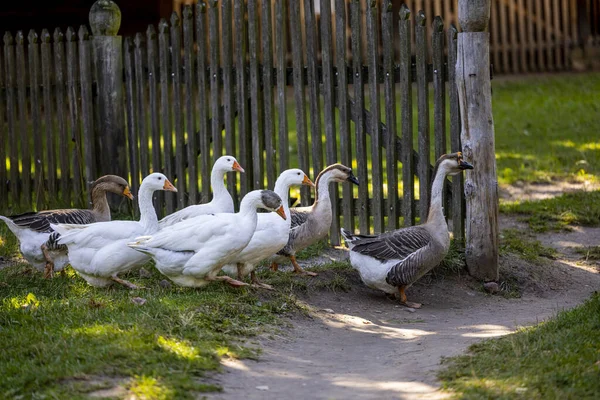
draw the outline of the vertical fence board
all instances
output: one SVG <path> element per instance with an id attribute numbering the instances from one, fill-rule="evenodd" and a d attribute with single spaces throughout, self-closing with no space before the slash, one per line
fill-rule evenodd
<path id="1" fill-rule="evenodd" d="M 43 86 L 43 104 L 44 110 L 45 132 L 46 166 L 47 189 L 49 199 L 56 199 L 56 166 L 54 124 L 54 115 L 52 103 L 54 96 L 51 79 L 52 69 L 52 50 L 50 33 L 43 29 L 41 39 L 42 78 Z M 93 141 L 93 121 L 90 121 L 90 137 Z M 91 73 L 89 84 L 91 85 Z M 91 92 L 90 94 L 90 103 L 91 101 Z"/>
<path id="2" fill-rule="evenodd" d="M 211 170 L 210 157 L 210 135 L 208 115 L 208 91 L 206 70 L 206 5 L 203 1 L 199 1 L 196 6 L 196 17 L 197 71 L 198 95 L 199 131 L 198 129 L 201 161 L 201 177 L 202 181 L 201 188 L 201 202 L 208 202 L 210 197 L 210 174 Z"/>
<path id="3" fill-rule="evenodd" d="M 498 71 L 501 68 L 500 63 L 501 46 L 500 37 L 500 30 L 504 28 L 500 25 L 499 20 L 498 7 L 500 6 L 495 2 L 491 2 L 490 27 L 491 32 L 490 39 L 490 48 L 491 62 L 495 67 Z"/>
<path id="4" fill-rule="evenodd" d="M 341 162 L 348 167 L 352 167 L 352 150 L 350 128 L 350 110 L 348 106 L 348 83 L 346 57 L 347 53 L 346 18 L 346 5 L 345 0 L 335 0 L 335 31 L 336 39 L 335 43 L 337 75 L 338 80 L 337 93 L 337 104 L 339 112 L 340 124 L 339 130 Z M 343 227 L 354 232 L 354 212 L 353 189 L 352 185 L 342 185 L 343 200 L 342 204 L 343 214 Z"/>
<path id="5" fill-rule="evenodd" d="M 542 0 L 535 0 L 535 11 L 536 23 L 535 21 L 536 29 L 536 44 L 535 48 L 537 51 L 537 71 L 543 72 L 547 70 L 546 65 L 544 61 L 544 51 L 546 43 L 543 37 L 543 27 L 542 23 L 543 19 L 542 12 Z"/>
<path id="6" fill-rule="evenodd" d="M 262 5 L 262 26 L 261 31 L 262 57 L 263 73 L 262 71 L 263 91 L 264 121 L 264 132 L 265 142 L 267 187 L 273 188 L 276 180 L 276 150 L 274 136 L 274 112 L 273 83 L 273 40 L 272 19 L 272 14 L 271 10 L 272 2 L 263 0 Z"/>
<path id="7" fill-rule="evenodd" d="M 385 0 L 383 4 L 382 17 L 383 72 L 385 103 L 385 123 L 387 127 L 386 159 L 387 181 L 387 230 L 398 229 L 398 220 L 399 214 L 397 209 L 398 195 L 398 156 L 396 150 L 397 131 L 396 112 L 396 96 L 394 70 L 395 66 L 394 53 L 394 34 L 392 6 L 392 0 Z"/>
<path id="8" fill-rule="evenodd" d="M 65 60 L 64 36 L 58 27 L 54 32 L 54 61 L 56 89 L 56 114 L 58 126 L 59 137 L 58 146 L 60 162 L 60 186 L 61 198 L 64 205 L 71 205 L 71 189 L 70 164 L 68 158 L 68 154 L 69 134 L 67 130 L 66 113 L 64 100 L 65 98 L 65 80 L 64 71 L 66 66 Z"/>
<path id="9" fill-rule="evenodd" d="M 428 212 L 428 206 L 430 202 L 430 190 L 429 186 L 430 178 L 430 138 L 429 115 L 429 97 L 427 77 L 427 47 L 426 16 L 421 9 L 416 16 L 415 33 L 417 88 L 418 130 L 418 138 L 419 160 L 418 166 L 419 188 L 419 216 L 422 224 L 427 220 Z"/>
<path id="10" fill-rule="evenodd" d="M 520 50 L 519 54 L 520 72 L 528 72 L 527 57 L 527 53 L 530 45 L 528 36 L 526 33 L 525 21 L 526 17 L 525 15 L 526 13 L 524 2 L 526 0 L 518 0 L 517 5 L 517 15 L 519 35 L 519 40 L 520 44 L 519 49 Z"/>
<path id="11" fill-rule="evenodd" d="M 136 133 L 140 164 L 139 169 L 141 177 L 135 176 L 134 179 L 137 180 L 141 179 L 149 174 L 149 149 L 146 112 L 148 105 L 146 97 L 146 83 L 143 59 L 143 55 L 144 41 L 141 33 L 137 33 L 134 38 L 133 43 L 133 58 L 136 107 L 136 113 L 137 119 L 136 124 L 132 127 Z"/>
<path id="12" fill-rule="evenodd" d="M 571 60 L 572 55 L 571 50 L 572 37 L 570 36 L 569 29 L 569 0 L 562 0 L 561 6 L 562 8 L 561 12 L 562 18 L 562 29 L 563 41 L 562 45 L 564 46 L 564 69 L 570 69 L 572 65 Z"/>
<path id="13" fill-rule="evenodd" d="M 185 117 L 186 143 L 187 170 L 188 176 L 188 204 L 197 204 L 198 185 L 197 164 L 197 152 L 195 114 L 195 94 L 193 86 L 194 82 L 194 59 L 193 14 L 192 5 L 185 5 L 182 13 L 183 17 L 183 34 L 185 95 Z"/>
<path id="14" fill-rule="evenodd" d="M 158 52 L 157 33 L 154 25 L 149 25 L 146 31 L 147 57 L 148 79 L 148 96 L 149 100 L 148 105 L 150 116 L 150 125 L 152 141 L 152 172 L 163 172 L 163 164 L 161 158 L 162 153 L 161 146 L 161 138 L 159 114 L 158 85 L 159 81 L 158 60 Z M 157 191 L 154 197 L 154 204 L 160 219 L 163 213 L 164 195 L 161 191 Z"/>
<path id="15" fill-rule="evenodd" d="M 235 146 L 235 124 L 234 95 L 232 42 L 232 0 L 227 0 L 222 2 L 221 6 L 222 16 L 222 36 L 223 66 L 222 70 L 223 76 L 223 107 L 225 132 L 226 141 L 225 146 L 227 154 L 232 155 L 236 155 Z M 227 180 L 229 191 L 232 195 L 235 203 L 237 203 L 237 185 L 236 185 L 238 174 L 228 174 Z"/>
<path id="16" fill-rule="evenodd" d="M 164 167 L 164 174 L 170 179 L 174 179 L 173 151 L 170 106 L 170 90 L 169 79 L 170 73 L 169 64 L 170 66 L 169 57 L 170 51 L 169 24 L 165 19 L 161 19 L 158 26 L 159 60 L 161 99 L 160 104 L 162 128 Z M 172 213 L 175 209 L 174 196 L 165 196 L 166 214 Z"/>
<path id="17" fill-rule="evenodd" d="M 278 32 L 275 36 L 275 48 L 277 75 L 276 73 L 277 96 L 278 132 L 278 140 L 280 152 L 279 157 L 279 171 L 281 172 L 289 168 L 288 157 L 289 147 L 287 125 L 286 88 L 286 74 L 287 34 L 287 12 L 286 7 L 287 3 L 284 1 L 276 1 L 275 6 L 275 32 Z M 309 173 L 309 171 L 304 172 Z"/>
<path id="18" fill-rule="evenodd" d="M 136 102 L 136 95 L 134 79 L 134 75 L 133 46 L 131 38 L 127 37 L 124 42 L 124 70 L 127 120 L 126 118 L 128 137 L 128 144 L 129 170 L 131 178 L 131 187 L 137 196 L 140 184 L 138 152 L 136 126 L 137 115 Z"/>
<path id="19" fill-rule="evenodd" d="M 519 47 L 517 35 L 518 30 L 517 27 L 517 19 L 516 12 L 517 14 L 516 0 L 511 0 L 508 7 L 508 13 L 509 25 L 502 28 L 507 29 L 509 26 L 509 44 L 511 52 L 511 67 L 510 72 L 515 73 L 519 73 L 519 55 L 518 53 Z"/>
<path id="20" fill-rule="evenodd" d="M 560 10 L 559 0 L 553 0 L 553 11 L 551 14 L 553 17 L 554 43 L 554 51 L 556 67 L 559 70 L 563 70 L 563 61 L 561 53 L 562 48 L 561 37 L 560 17 L 561 13 L 565 13 L 567 10 Z M 515 48 L 517 45 L 515 42 Z"/>
<path id="21" fill-rule="evenodd" d="M 458 99 L 458 93 L 456 83 L 456 71 L 455 67 L 457 59 L 457 28 L 452 24 L 448 31 L 448 83 L 450 116 L 450 128 L 451 150 L 453 152 L 462 151 L 460 136 L 461 127 L 460 118 L 460 113 Z M 464 237 L 464 228 L 465 230 L 464 217 L 463 184 L 463 178 L 461 173 L 452 177 L 452 211 L 453 233 L 455 240 L 462 240 Z"/>
<path id="22" fill-rule="evenodd" d="M 19 175 L 18 166 L 18 141 L 16 127 L 16 95 L 15 91 L 16 87 L 15 66 L 15 53 L 13 36 L 9 31 L 4 36 L 4 50 L 5 62 L 6 84 L 6 91 L 7 101 L 6 99 L 7 112 L 6 116 L 8 131 L 10 170 L 10 196 L 13 201 L 13 208 L 20 204 L 20 199 L 18 187 L 18 179 Z"/>
<path id="23" fill-rule="evenodd" d="M 535 58 L 535 53 L 537 46 L 537 42 L 534 35 L 535 29 L 533 18 L 526 18 L 527 33 L 528 43 L 528 60 L 529 62 L 528 67 L 530 72 L 537 71 L 537 65 Z M 534 0 L 526 0 L 526 9 L 528 15 L 533 16 L 534 14 Z"/>
<path id="24" fill-rule="evenodd" d="M 322 54 L 322 60 L 323 82 L 322 88 L 324 103 L 325 137 L 326 157 L 326 163 L 330 165 L 337 162 L 337 140 L 335 120 L 335 110 L 334 87 L 333 65 L 331 19 L 331 0 L 320 0 L 320 6 L 321 14 L 320 18 Z M 338 205 L 338 185 L 333 185 L 329 187 L 332 207 L 332 211 L 333 217 L 330 232 L 330 241 L 332 245 L 339 245 L 340 241 L 340 225 Z"/>
<path id="25" fill-rule="evenodd" d="M 414 193 L 414 182 L 413 175 L 414 171 L 413 158 L 412 123 L 412 88 L 411 65 L 411 37 L 410 10 L 403 4 L 400 10 L 399 28 L 400 66 L 401 117 L 402 119 L 402 147 L 401 154 L 403 185 L 403 208 L 404 226 L 414 226 L 415 218 Z"/>
<path id="26" fill-rule="evenodd" d="M 234 4 L 234 18 L 236 29 L 236 56 L 237 78 L 237 102 L 238 116 L 239 160 L 246 171 L 247 172 L 240 177 L 241 181 L 240 187 L 242 196 L 246 194 L 252 186 L 251 148 L 251 133 L 249 123 L 247 75 L 245 66 L 246 62 L 246 52 L 247 48 L 245 14 L 245 2 L 242 0 L 236 0 Z"/>
<path id="27" fill-rule="evenodd" d="M 8 180 L 6 168 L 7 146 L 8 135 L 7 128 L 5 125 L 6 120 L 4 114 L 4 106 L 6 90 L 0 90 L 0 201 L 3 204 L 8 204 L 8 190 L 7 186 Z M 6 88 L 5 83 L 5 78 L 4 74 L 5 70 L 5 66 L 4 47 L 0 53 L 0 88 Z"/>
<path id="28" fill-rule="evenodd" d="M 20 176 L 21 182 L 21 196 L 27 209 L 31 208 L 32 201 L 31 184 L 31 155 L 30 136 L 27 127 L 27 105 L 26 82 L 27 78 L 25 62 L 24 36 L 22 31 L 18 31 L 15 38 L 16 48 L 16 73 L 18 92 L 18 105 L 19 127 L 20 147 L 21 153 L 20 157 L 22 168 Z"/>
<path id="29" fill-rule="evenodd" d="M 544 10 L 542 20 L 545 24 L 544 29 L 545 37 L 546 63 L 548 71 L 555 71 L 556 67 L 553 56 L 553 48 L 552 31 L 551 26 L 552 22 L 550 0 L 544 0 Z"/>
<path id="30" fill-rule="evenodd" d="M 298 141 L 298 158 L 300 169 L 307 172 L 309 171 L 309 163 L 305 94 L 305 83 L 303 75 L 303 46 L 300 16 L 300 1 L 292 1 L 289 7 L 289 18 L 292 48 L 293 80 L 295 107 L 296 125 Z M 310 189 L 304 185 L 301 190 L 302 202 L 302 206 L 307 206 L 310 202 Z"/>
<path id="31" fill-rule="evenodd" d="M 215 160 L 222 155 L 222 131 L 220 121 L 220 106 L 219 67 L 220 63 L 219 46 L 219 18 L 218 1 L 214 0 L 210 0 L 209 16 L 210 70 L 211 78 L 210 91 L 212 118 L 213 157 Z"/>
<path id="32" fill-rule="evenodd" d="M 258 189 L 264 187 L 263 166 L 263 161 L 264 137 L 262 127 L 262 110 L 261 106 L 262 100 L 261 85 L 259 81 L 260 78 L 258 69 L 260 50 L 258 39 L 258 9 L 257 0 L 247 0 L 248 36 L 249 70 L 249 84 L 251 123 L 252 145 L 252 189 Z"/>
<path id="33" fill-rule="evenodd" d="M 84 177 L 86 185 L 85 198 L 88 199 L 87 193 L 88 193 L 87 187 L 96 177 L 96 159 L 94 137 L 94 114 L 92 92 L 92 78 L 91 47 L 90 40 L 88 31 L 84 24 L 79 29 L 78 35 L 79 37 L 79 67 L 80 75 L 82 123 L 83 123 L 82 137 L 85 171 Z"/>
<path id="34" fill-rule="evenodd" d="M 501 71 L 507 73 L 510 71 L 509 56 L 508 29 L 506 29 L 507 25 L 507 18 L 506 14 L 507 10 L 506 4 L 503 2 L 498 2 L 498 8 L 500 27 L 500 43 L 502 58 L 502 63 L 496 62 L 496 64 L 500 67 L 501 64 Z"/>
<path id="35" fill-rule="evenodd" d="M 43 154 L 41 124 L 40 97 L 40 65 L 39 38 L 34 30 L 30 30 L 28 37 L 28 49 L 30 88 L 31 118 L 33 142 L 34 178 L 34 190 L 36 201 L 36 207 L 39 211 L 44 201 L 44 193 Z M 72 41 L 77 37 L 71 27 L 67 32 L 67 62 L 69 77 L 69 84 L 74 80 L 77 59 L 73 49 L 77 45 Z M 78 97 L 72 88 L 69 86 L 69 99 L 71 120 L 79 122 L 78 116 L 73 113 L 71 102 Z M 81 187 L 81 182 L 80 177 L 76 173 L 74 181 L 75 194 L 80 195 Z M 73 67 L 68 64 L 73 62 Z M 3 159 L 0 153 L 0 159 L 5 160 Z"/>
<path id="36" fill-rule="evenodd" d="M 318 59 L 317 54 L 318 48 L 316 32 L 316 26 L 314 10 L 314 0 L 304 2 L 304 25 L 306 33 L 306 47 L 307 71 L 308 94 L 310 114 L 311 138 L 312 160 L 313 170 L 315 174 L 319 173 L 323 168 L 323 151 L 321 129 L 321 115 L 319 95 L 319 88 L 317 68 Z"/>
<path id="37" fill-rule="evenodd" d="M 434 111 L 434 126 L 435 148 L 435 159 L 437 160 L 441 155 L 446 153 L 446 115 L 444 65 L 444 23 L 440 16 L 436 16 L 433 22 L 432 53 L 433 81 Z"/>
<path id="38" fill-rule="evenodd" d="M 373 226 L 375 233 L 381 233 L 384 229 L 384 214 L 381 208 L 383 203 L 382 142 L 380 127 L 381 120 L 380 115 L 379 72 L 379 39 L 378 35 L 379 29 L 378 23 L 379 11 L 377 6 L 377 2 L 368 0 L 366 32 L 367 36 L 367 45 L 369 76 L 369 91 L 371 116 L 370 121 L 371 155 L 371 163 L 372 167 L 371 179 L 373 195 L 373 205 L 372 210 L 373 222 Z"/>
<path id="39" fill-rule="evenodd" d="M 177 13 L 173 12 L 171 16 L 171 53 L 173 85 L 172 99 L 174 128 L 175 128 L 175 152 L 176 172 L 177 180 L 176 184 L 178 191 L 178 207 L 182 208 L 186 206 L 186 175 L 184 167 L 185 160 L 184 145 L 183 118 L 184 119 L 182 107 L 182 88 L 181 65 L 181 22 Z"/>

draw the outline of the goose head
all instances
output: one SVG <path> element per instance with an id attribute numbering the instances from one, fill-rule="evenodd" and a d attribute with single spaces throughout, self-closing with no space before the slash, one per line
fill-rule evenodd
<path id="1" fill-rule="evenodd" d="M 274 191 L 268 190 L 260 190 L 259 193 L 260 197 L 257 206 L 271 212 L 276 212 L 279 216 L 285 220 L 287 219 L 284 209 L 282 201 L 279 195 L 277 195 Z"/>
<path id="2" fill-rule="evenodd" d="M 281 173 L 277 180 L 289 186 L 294 185 L 302 185 L 315 186 L 305 173 L 300 169 L 288 169 Z"/>
<path id="3" fill-rule="evenodd" d="M 173 185 L 167 178 L 166 176 L 161 173 L 152 173 L 144 178 L 141 185 L 140 189 L 143 187 L 154 191 L 157 190 L 162 190 L 166 191 L 177 192 L 177 189 Z"/>
<path id="4" fill-rule="evenodd" d="M 217 159 L 213 167 L 213 171 L 218 171 L 224 173 L 234 171 L 241 172 L 245 172 L 244 170 L 238 162 L 234 156 L 225 155 Z"/>
<path id="5" fill-rule="evenodd" d="M 318 181 L 321 176 L 327 176 L 327 181 L 338 182 L 343 182 L 347 181 L 357 185 L 359 185 L 359 180 L 352 174 L 352 169 L 348 167 L 338 163 L 329 166 L 322 171 L 317 179 Z"/>
<path id="6" fill-rule="evenodd" d="M 457 152 L 450 154 L 442 155 L 438 160 L 436 164 L 436 168 L 441 172 L 443 172 L 447 175 L 455 175 L 467 169 L 473 169 L 473 165 L 463 160 L 462 152 Z"/>
<path id="7" fill-rule="evenodd" d="M 132 200 L 133 198 L 128 182 L 124 179 L 118 176 L 114 175 L 106 175 L 99 178 L 93 183 L 91 188 L 92 192 L 99 190 L 106 192 L 109 192 L 121 195 L 128 198 Z"/>

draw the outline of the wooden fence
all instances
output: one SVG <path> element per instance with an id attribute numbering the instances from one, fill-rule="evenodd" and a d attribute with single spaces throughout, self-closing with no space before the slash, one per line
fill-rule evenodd
<path id="1" fill-rule="evenodd" d="M 123 39 L 123 99 L 112 102 L 99 102 L 101 63 L 91 51 L 93 39 L 84 26 L 79 31 L 30 33 L 26 41 L 22 34 L 5 34 L 0 80 L 2 106 L 0 148 L 0 179 L 0 198 L 4 209 L 44 208 L 51 205 L 84 205 L 87 184 L 101 174 L 117 172 L 120 154 L 127 153 L 127 173 L 135 193 L 144 175 L 159 170 L 173 180 L 180 193 L 156 197 L 160 214 L 210 199 L 209 176 L 213 161 L 223 154 L 235 155 L 247 173 L 227 176 L 228 185 L 237 200 L 252 188 L 272 187 L 280 171 L 297 166 L 314 177 L 325 166 L 338 161 L 353 168 L 361 183 L 358 188 L 345 184 L 331 188 L 335 215 L 330 241 L 339 243 L 339 226 L 368 233 L 414 224 L 416 218 L 426 219 L 429 188 L 433 160 L 445 152 L 460 150 L 460 130 L 454 70 L 456 59 L 456 28 L 444 25 L 442 18 L 427 19 L 424 13 L 413 13 L 404 5 L 395 24 L 390 0 L 383 3 L 351 1 L 346 12 L 345 0 L 322 0 L 318 28 L 312 1 L 224 0 L 183 7 L 181 19 L 177 14 L 142 33 Z M 101 107 L 112 107 L 123 113 L 127 135 L 125 148 L 106 146 L 119 141 L 100 129 Z M 456 177 L 446 192 L 455 236 L 462 237 L 464 217 L 461 180 Z M 301 190 L 302 204 L 310 204 L 311 192 L 306 187 Z M 303 6 L 304 26 L 299 21 Z M 287 51 L 293 54 L 288 64 Z M 350 41 L 350 52 L 344 44 Z"/>

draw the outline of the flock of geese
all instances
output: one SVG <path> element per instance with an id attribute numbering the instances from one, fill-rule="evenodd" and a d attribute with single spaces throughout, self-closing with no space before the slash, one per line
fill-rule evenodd
<path id="1" fill-rule="evenodd" d="M 112 221 L 106 193 L 110 192 L 134 199 L 127 181 L 115 175 L 105 175 L 91 185 L 91 210 L 67 209 L 32 212 L 0 218 L 17 237 L 23 257 L 48 278 L 68 264 L 92 286 L 105 287 L 115 282 L 136 290 L 136 285 L 118 276 L 153 259 L 156 268 L 178 286 L 201 287 L 212 281 L 222 281 L 234 287 L 246 286 L 245 278 L 250 275 L 252 286 L 273 289 L 269 285 L 259 282 L 254 270 L 262 261 L 269 260 L 274 271 L 280 263 L 291 261 L 296 274 L 317 275 L 302 269 L 296 260 L 295 253 L 327 236 L 333 216 L 328 188 L 332 182 L 347 182 L 359 184 L 351 169 L 341 164 L 330 165 L 317 176 L 314 184 L 301 169 L 289 169 L 280 174 L 273 190 L 254 190 L 244 196 L 236 214 L 233 199 L 223 183 L 227 172 L 245 172 L 233 156 L 227 155 L 216 160 L 211 173 L 212 200 L 208 203 L 188 206 L 159 220 L 152 202 L 153 193 L 158 190 L 178 192 L 164 174 L 154 172 L 143 179 L 138 194 L 140 221 Z M 445 177 L 474 167 L 463 160 L 461 152 L 439 157 L 434 170 L 428 220 L 424 224 L 375 235 L 356 235 L 342 228 L 342 234 L 350 251 L 350 261 L 367 286 L 393 294 L 399 294 L 401 304 L 420 308 L 420 304 L 407 302 L 405 289 L 440 263 L 448 251 L 450 239 L 442 207 L 442 193 Z M 289 208 L 289 188 L 295 185 L 315 186 L 315 199 L 312 206 Z"/>

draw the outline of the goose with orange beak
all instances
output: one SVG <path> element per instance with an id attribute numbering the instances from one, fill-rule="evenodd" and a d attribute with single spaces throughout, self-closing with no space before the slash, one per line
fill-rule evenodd
<path id="1" fill-rule="evenodd" d="M 223 281 L 235 287 L 244 286 L 248 284 L 227 276 L 218 276 L 219 272 L 224 265 L 233 263 L 241 251 L 247 246 L 256 230 L 258 218 L 257 209 L 263 209 L 277 213 L 276 218 L 287 220 L 287 215 L 281 197 L 271 190 L 256 190 L 249 193 L 242 199 L 239 213 L 225 213 L 202 215 L 163 229 L 153 235 L 140 237 L 128 244 L 131 248 L 152 257 L 158 270 L 178 285 L 189 287 L 201 287 L 215 280 Z"/>
<path id="2" fill-rule="evenodd" d="M 153 173 L 144 178 L 140 187 L 138 197 L 140 213 L 140 221 L 119 221 L 101 222 L 85 225 L 61 224 L 51 224 L 52 228 L 61 235 L 57 243 L 67 246 L 70 265 L 92 286 L 104 287 L 116 282 L 133 289 L 137 288 L 134 284 L 119 278 L 118 274 L 125 272 L 134 267 L 144 264 L 149 260 L 148 256 L 128 248 L 127 243 L 139 236 L 151 234 L 159 230 L 158 219 L 152 201 L 153 193 L 158 190 L 177 192 L 177 190 L 164 174 L 158 173 Z"/>

